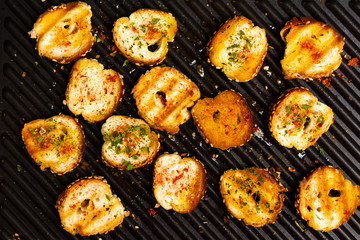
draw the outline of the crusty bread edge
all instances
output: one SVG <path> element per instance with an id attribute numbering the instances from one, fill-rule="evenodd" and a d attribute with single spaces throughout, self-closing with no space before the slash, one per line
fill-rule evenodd
<path id="1" fill-rule="evenodd" d="M 199 97 L 195 100 L 188 106 L 186 108 L 189 113 L 189 118 L 186 119 L 178 124 L 173 124 L 170 126 L 166 126 L 160 125 L 154 122 L 143 114 L 140 113 L 138 106 L 138 102 L 135 98 L 135 102 L 137 109 L 137 111 L 140 117 L 145 120 L 145 121 L 150 127 L 155 129 L 157 130 L 166 131 L 172 135 L 177 134 L 180 130 L 180 126 L 186 123 L 191 117 L 191 112 L 190 108 L 192 108 L 200 98 L 201 96 L 201 92 L 198 86 L 186 75 L 176 68 L 162 64 L 163 65 L 153 67 L 148 70 L 139 77 L 131 91 L 131 94 L 134 95 L 134 90 L 137 85 L 143 78 L 147 77 L 150 72 L 154 70 L 159 68 L 163 69 L 174 70 L 181 76 L 183 76 L 185 80 L 189 82 L 192 87 L 197 89 L 196 93 L 197 92 L 199 93 Z M 172 76 L 175 74 L 171 74 Z"/>
<path id="2" fill-rule="evenodd" d="M 116 103 L 111 107 L 111 110 L 107 111 L 110 113 L 101 115 L 102 117 L 95 120 L 83 117 L 82 113 L 78 114 L 76 114 L 69 109 L 75 116 L 81 116 L 87 121 L 91 123 L 98 122 L 106 119 L 112 115 L 117 108 L 123 97 L 125 93 L 125 91 L 123 77 L 118 71 L 111 69 L 105 69 L 105 66 L 96 59 L 88 58 L 85 59 L 92 60 L 96 60 L 97 63 L 104 68 L 101 72 L 102 72 L 106 70 L 111 70 L 115 72 L 118 76 L 120 83 L 120 88 L 123 90 L 120 90 L 119 94 L 117 97 Z M 74 67 L 77 62 L 75 62 L 70 72 L 68 79 L 68 81 L 65 93 L 65 100 L 64 104 L 68 105 L 67 104 L 67 99 L 69 99 L 69 91 L 70 91 L 68 86 L 73 83 L 74 79 L 73 75 L 76 69 Z"/>
<path id="3" fill-rule="evenodd" d="M 235 218 L 242 222 L 246 225 L 248 225 L 256 227 L 261 227 L 267 224 L 273 224 L 278 218 L 278 216 L 281 212 L 283 208 L 284 204 L 285 197 L 284 194 L 280 193 L 279 196 L 279 201 L 281 201 L 281 205 L 280 210 L 271 220 L 273 221 L 265 224 L 256 225 L 252 225 L 247 223 L 241 219 L 239 219 L 233 215 L 232 210 L 231 212 L 230 208 L 222 194 L 221 195 L 225 206 L 227 211 L 229 212 L 231 217 Z M 264 173 L 264 175 L 261 175 L 268 179 L 272 182 L 278 184 L 280 188 L 281 188 L 279 192 L 288 192 L 288 189 L 285 187 L 283 185 L 280 181 L 276 180 L 276 178 L 269 172 L 268 168 L 262 169 L 264 168 L 254 167 L 249 167 L 256 171 L 260 171 Z M 227 170 L 221 175 L 219 185 L 220 189 L 220 193 L 222 193 L 221 188 L 221 182 L 224 174 L 229 171 L 234 171 L 236 172 L 238 170 L 242 171 L 246 169 L 241 169 L 235 168 L 237 169 L 229 169 Z"/>
<path id="4" fill-rule="evenodd" d="M 343 39 L 336 30 L 331 26 L 323 22 L 307 17 L 293 17 L 292 19 L 287 22 L 280 32 L 280 35 L 285 44 L 287 44 L 286 36 L 287 36 L 293 26 L 304 25 L 309 24 L 318 23 L 330 30 L 334 33 L 336 39 L 343 42 L 342 43 L 342 47 L 343 49 L 344 41 Z M 284 79 L 295 79 L 297 78 L 302 79 L 306 79 L 311 80 L 319 78 L 328 77 L 337 69 L 338 69 L 341 64 L 341 55 L 340 58 L 340 62 L 339 62 L 337 67 L 335 67 L 329 71 L 329 74 L 320 74 L 309 77 L 306 75 L 300 74 L 298 73 L 284 74 Z M 284 57 L 281 61 L 281 63 L 284 59 Z M 286 50 L 286 45 L 285 48 Z"/>
<path id="5" fill-rule="evenodd" d="M 58 63 L 63 64 L 67 64 L 81 57 L 86 55 L 91 49 L 95 42 L 95 37 L 90 30 L 90 34 L 91 34 L 93 39 L 91 43 L 86 47 L 84 53 L 82 53 L 70 58 L 48 58 L 51 60 Z M 90 5 L 84 2 L 78 1 L 74 1 L 76 2 L 63 3 L 59 5 L 55 6 L 52 6 L 49 8 L 39 16 L 35 23 L 40 20 L 41 20 L 44 15 L 56 10 L 59 9 L 65 8 L 67 4 L 85 4 L 89 6 L 91 15 L 90 18 L 90 25 L 92 25 L 91 22 L 92 13 Z M 34 27 L 32 30 L 28 32 L 28 33 L 32 39 L 36 39 L 35 49 L 39 54 L 42 58 L 42 56 L 38 50 L 38 37 L 36 33 Z"/>
<path id="6" fill-rule="evenodd" d="M 109 187 L 112 194 L 112 196 L 113 196 L 119 199 L 121 206 L 122 204 L 121 199 L 114 193 L 113 192 L 110 185 L 108 183 L 106 179 L 102 176 L 88 176 L 76 180 L 67 186 L 63 192 L 59 195 L 55 205 L 55 207 L 59 212 L 59 210 L 62 206 L 62 202 L 69 196 L 67 195 L 71 188 L 76 184 L 83 181 L 94 180 L 99 180 L 105 183 Z M 110 229 L 106 231 L 99 231 L 98 234 L 105 234 L 115 229 L 118 226 L 116 226 L 112 229 Z M 61 224 L 64 230 L 66 230 L 65 226 L 64 226 L 61 221 Z M 125 213 L 122 217 L 123 220 L 125 217 Z"/>
<path id="7" fill-rule="evenodd" d="M 166 54 L 161 58 L 156 60 L 148 61 L 138 61 L 137 58 L 130 56 L 132 55 L 127 54 L 127 50 L 126 52 L 124 47 L 116 42 L 115 39 L 115 26 L 117 22 L 120 18 L 118 18 L 114 23 L 113 25 L 112 32 L 113 39 L 116 46 L 119 50 L 123 56 L 124 56 L 130 61 L 136 65 L 139 66 L 143 66 L 145 65 L 151 67 L 155 65 L 157 65 L 163 62 L 167 55 L 168 51 L 168 43 L 174 41 L 174 39 L 171 41 L 167 41 L 166 52 Z M 135 12 L 138 11 L 148 10 L 159 13 L 164 13 L 169 14 L 175 18 L 172 13 L 163 11 L 162 10 L 154 9 L 143 8 L 135 11 Z M 130 19 L 130 16 L 132 13 L 126 18 Z M 177 27 L 175 33 L 176 33 L 178 29 Z"/>
<path id="8" fill-rule="evenodd" d="M 286 146 L 279 143 L 276 133 L 275 135 L 273 131 L 274 130 L 273 125 L 275 125 L 273 122 L 274 113 L 275 113 L 277 109 L 284 99 L 286 99 L 288 96 L 289 95 L 295 91 L 299 91 L 309 93 L 312 95 L 313 95 L 307 88 L 301 87 L 294 87 L 296 88 L 291 88 L 282 93 L 272 105 L 270 106 L 268 116 L 268 127 L 272 136 L 280 145 L 285 147 L 290 148 L 295 147 L 292 145 L 288 145 Z M 314 143 L 308 146 L 309 147 L 315 144 L 317 142 L 315 141 Z M 300 150 L 305 150 L 303 149 L 297 149 Z"/>
<path id="9" fill-rule="evenodd" d="M 172 209 L 174 211 L 175 211 L 181 214 L 186 214 L 191 212 L 197 207 L 201 200 L 203 200 L 206 192 L 206 174 L 207 172 L 202 162 L 196 158 L 194 157 L 184 157 L 184 158 L 176 152 L 172 153 L 173 154 L 177 154 L 182 159 L 191 159 L 192 161 L 194 160 L 199 167 L 200 165 L 203 171 L 201 171 L 202 179 L 202 185 L 203 187 L 201 191 L 201 196 L 199 200 L 196 204 L 192 205 L 187 211 L 180 211 Z M 157 157 L 155 161 L 153 173 L 153 185 L 152 190 L 153 188 L 153 194 L 155 191 L 155 187 L 154 183 L 155 175 L 155 167 L 159 157 L 160 157 L 165 154 L 171 154 L 168 152 L 164 152 L 164 153 Z M 155 196 L 155 193 L 154 196 L 157 202 L 158 202 Z M 170 210 L 172 210 L 171 209 L 167 209 Z"/>
<path id="10" fill-rule="evenodd" d="M 207 62 L 217 69 L 221 69 L 223 73 L 224 72 L 221 67 L 218 67 L 213 64 L 209 58 L 210 52 L 212 49 L 210 46 L 213 44 L 214 38 L 218 33 L 218 32 L 223 30 L 223 28 L 224 28 L 233 21 L 237 20 L 239 18 L 244 18 L 250 21 L 252 26 L 252 28 L 256 27 L 253 22 L 249 19 L 243 16 L 236 16 L 234 17 L 229 19 L 222 24 L 220 26 L 213 34 L 208 43 L 206 47 L 207 53 L 208 59 L 207 57 Z M 263 55 L 261 60 L 262 64 L 258 64 L 258 65 L 252 76 L 252 77 L 247 80 L 242 80 L 240 81 L 234 78 L 229 78 L 229 77 L 225 75 L 229 80 L 239 82 L 247 82 L 251 80 L 255 77 L 256 77 L 260 70 L 264 60 L 267 54 L 267 48 L 268 44 L 267 44 L 265 53 Z M 266 33 L 265 35 L 266 40 L 267 42 Z M 263 29 L 259 27 L 260 29 L 265 30 Z"/>
<path id="11" fill-rule="evenodd" d="M 79 123 L 77 118 L 74 118 L 68 115 L 64 115 L 60 113 L 58 114 L 60 115 L 55 115 L 55 116 L 59 116 L 67 118 L 70 118 L 74 120 L 79 131 L 80 131 L 82 146 L 80 150 L 79 159 L 78 161 L 74 163 L 72 168 L 67 171 L 63 172 L 61 172 L 53 171 L 50 167 L 46 168 L 49 169 L 53 174 L 62 175 L 73 170 L 78 166 L 82 159 L 82 157 L 84 153 L 86 144 L 85 139 L 85 135 L 81 124 Z M 26 145 L 22 133 L 22 139 L 26 148 L 27 152 L 29 152 Z M 45 121 L 46 120 L 50 118 L 52 117 L 50 117 L 49 118 L 39 119 L 32 120 L 34 121 L 37 120 Z M 31 155 L 29 154 L 30 156 L 36 164 L 37 164 Z M 24 124 L 23 130 L 25 129 L 25 125 Z M 33 121 L 27 122 L 29 123 Z M 45 171 L 45 168 L 44 170 L 41 171 Z"/>
<path id="12" fill-rule="evenodd" d="M 321 171 L 324 169 L 330 168 L 334 169 L 338 172 L 343 176 L 343 172 L 340 170 L 330 165 L 326 166 L 321 166 L 312 170 L 309 174 L 300 181 L 299 186 L 295 195 L 295 200 L 294 204 L 297 214 L 302 217 L 301 213 L 299 209 L 300 203 L 300 194 L 301 188 L 303 188 L 306 184 L 313 176 L 315 174 L 319 171 Z M 347 216 L 343 222 L 339 221 L 339 224 L 334 228 L 332 230 L 337 229 L 339 227 L 345 222 L 346 222 L 349 220 L 353 213 L 351 215 Z M 358 199 L 358 207 L 360 203 L 360 199 Z M 326 231 L 320 230 L 320 231 L 324 232 L 328 232 Z M 346 180 L 349 180 L 345 178 L 343 178 Z M 319 230 L 317 229 L 313 228 L 316 230 Z M 308 220 L 303 219 L 306 221 Z M 327 230 L 330 231 L 332 231 L 331 230 Z"/>
<path id="13" fill-rule="evenodd" d="M 217 148 L 215 147 L 214 147 L 210 140 L 206 137 L 202 128 L 199 123 L 199 121 L 197 117 L 192 114 L 193 112 L 191 109 L 191 115 L 194 121 L 196 127 L 198 131 L 202 137 L 205 141 L 207 143 L 212 147 Z M 244 97 L 239 93 L 232 89 L 228 90 L 223 91 L 223 92 L 227 91 L 232 91 L 239 95 L 241 99 L 243 99 L 249 108 L 249 110 L 251 114 L 251 122 L 252 128 L 250 129 L 253 129 L 253 116 L 251 110 L 246 101 Z M 222 149 L 223 148 L 219 148 L 219 149 L 224 150 L 231 148 L 239 147 L 242 146 L 249 141 L 250 141 L 253 135 L 251 130 L 251 132 L 247 140 L 245 140 L 243 144 Z M 217 96 L 221 93 L 223 93 L 221 92 L 217 94 Z M 216 96 L 213 98 L 210 99 L 214 99 Z"/>

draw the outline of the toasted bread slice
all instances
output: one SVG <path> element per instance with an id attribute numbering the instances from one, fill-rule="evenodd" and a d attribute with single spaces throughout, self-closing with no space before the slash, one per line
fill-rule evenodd
<path id="1" fill-rule="evenodd" d="M 76 115 L 82 115 L 84 119 L 90 122 L 95 122 L 103 120 L 110 116 L 114 112 L 122 98 L 124 92 L 122 76 L 117 72 L 111 69 L 104 69 L 104 66 L 95 59 L 90 59 L 82 58 L 75 63 L 71 71 L 66 91 L 66 103 L 72 113 Z"/>
<path id="2" fill-rule="evenodd" d="M 220 177 L 220 191 L 226 207 L 230 214 L 239 220 L 243 220 L 246 225 L 250 225 L 256 227 L 261 227 L 270 223 L 274 223 L 283 206 L 284 195 L 280 193 L 288 190 L 280 184 L 272 175 L 265 170 L 257 167 L 253 167 L 251 168 L 247 168 L 243 170 L 235 169 L 237 170 L 228 170 Z"/>
<path id="3" fill-rule="evenodd" d="M 150 66 L 161 63 L 164 59 L 168 51 L 168 42 L 173 42 L 177 29 L 177 23 L 174 17 L 170 14 L 159 10 L 149 9 L 139 9 L 131 14 L 129 18 L 125 17 L 120 18 L 114 23 L 113 34 L 114 41 L 117 47 L 123 55 L 131 61 L 138 65 L 150 65 Z"/>
<path id="4" fill-rule="evenodd" d="M 59 63 L 68 63 L 79 58 L 81 56 L 85 55 L 91 48 L 94 43 L 95 39 L 91 32 L 91 20 L 92 14 L 90 5 L 83 2 L 71 2 L 71 3 L 54 6 L 49 9 L 42 14 L 40 16 L 35 23 L 33 28 L 30 32 L 30 36 L 37 39 L 36 48 L 40 56 L 44 56 Z"/>
<path id="5" fill-rule="evenodd" d="M 22 138 L 28 152 L 33 159 L 40 167 L 44 171 L 47 167 L 54 173 L 61 175 L 75 168 L 81 160 L 85 148 L 84 135 L 81 125 L 76 120 L 69 116 L 65 115 L 60 115 L 45 119 L 38 119 L 25 124 L 22 130 Z"/>
<path id="6" fill-rule="evenodd" d="M 216 31 L 208 44 L 207 49 L 208 59 L 211 64 L 217 68 L 220 68 L 230 80 L 234 80 L 238 82 L 243 82 L 251 80 L 258 74 L 267 52 L 267 40 L 265 30 L 253 25 L 252 21 L 242 16 L 240 17 L 236 16 L 233 18 L 228 20 Z"/>
<path id="7" fill-rule="evenodd" d="M 316 230 L 325 231 L 329 231 L 338 228 L 343 222 L 347 222 L 356 209 L 360 204 L 360 185 L 354 185 L 348 180 L 344 178 L 342 171 L 329 166 L 323 166 L 316 169 L 300 182 L 300 185 L 296 197 L 295 206 L 300 216 L 307 221 L 308 225 Z"/>
<path id="8" fill-rule="evenodd" d="M 297 18 L 295 17 L 288 22 L 286 24 L 280 33 L 283 40 L 286 44 L 284 58 L 281 63 L 285 80 L 297 78 L 304 79 L 312 79 L 330 76 L 340 65 L 342 60 L 341 55 L 344 43 L 344 41 L 341 37 L 331 26 L 313 19 L 305 17 Z"/>
<path id="9" fill-rule="evenodd" d="M 191 110 L 192 116 L 196 125 L 198 130 L 207 142 L 213 147 L 223 149 L 234 147 L 241 146 L 250 139 L 253 127 L 253 119 L 251 111 L 245 99 L 237 92 L 228 90 L 218 94 L 215 98 L 205 98 L 198 101 Z"/>
<path id="10" fill-rule="evenodd" d="M 327 131 L 333 122 L 333 112 L 331 108 L 320 102 L 318 100 L 307 88 L 292 88 L 282 94 L 270 109 L 269 120 L 269 128 L 274 138 L 278 141 L 280 145 L 290 148 L 294 147 L 299 150 L 303 150 L 313 145 L 323 133 Z"/>
<path id="11" fill-rule="evenodd" d="M 206 180 L 205 171 L 202 163 L 194 158 L 182 158 L 178 155 L 165 153 L 157 158 L 155 162 L 153 187 L 154 195 L 157 201 L 164 209 L 168 210 L 172 209 L 177 212 L 182 213 L 189 213 L 195 209 L 201 199 L 204 195 L 206 186 Z"/>
<path id="12" fill-rule="evenodd" d="M 171 67 L 154 67 L 141 76 L 132 91 L 140 116 L 153 128 L 161 130 L 165 130 L 172 134 L 176 134 L 179 130 L 179 126 L 185 122 L 190 118 L 190 113 L 187 108 L 193 106 L 194 102 L 200 98 L 200 90 L 192 81 L 179 71 Z"/>
<path id="13" fill-rule="evenodd" d="M 102 160 L 110 166 L 115 167 L 121 170 L 129 170 L 141 167 L 152 162 L 160 147 L 159 138 L 157 134 L 150 129 L 150 128 L 143 120 L 124 116 L 112 116 L 106 120 L 102 127 L 101 131 L 105 142 L 104 143 L 102 149 Z"/>
<path id="14" fill-rule="evenodd" d="M 109 185 L 103 177 L 86 177 L 78 180 L 68 186 L 63 193 L 59 195 L 56 205 L 63 228 L 70 233 L 74 235 L 78 233 L 83 236 L 86 236 L 105 233 L 111 231 L 122 223 L 124 216 L 124 208 L 119 198 L 114 194 L 112 192 Z"/>

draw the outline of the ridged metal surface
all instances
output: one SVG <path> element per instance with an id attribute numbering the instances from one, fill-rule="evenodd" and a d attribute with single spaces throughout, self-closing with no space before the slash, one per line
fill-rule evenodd
<path id="1" fill-rule="evenodd" d="M 140 8 L 159 9 L 170 12 L 177 18 L 179 28 L 174 42 L 169 45 L 169 51 L 164 63 L 180 70 L 196 83 L 200 89 L 203 97 L 215 97 L 219 91 L 233 89 L 241 93 L 250 105 L 259 131 L 244 146 L 225 151 L 211 148 L 197 132 L 192 119 L 182 126 L 178 134 L 171 136 L 164 132 L 158 131 L 161 137 L 161 152 L 172 152 L 185 153 L 202 161 L 207 171 L 207 191 L 204 199 L 192 213 L 183 215 L 157 207 L 154 217 L 148 213 L 148 208 L 154 208 L 156 203 L 152 191 L 152 165 L 133 171 L 120 172 L 105 166 L 101 161 L 102 138 L 100 129 L 103 122 L 91 124 L 78 117 L 86 136 L 86 149 L 80 166 L 63 176 L 57 176 L 47 171 L 42 172 L 27 153 L 21 139 L 21 130 L 24 123 L 40 118 L 47 118 L 60 113 L 72 115 L 68 108 L 62 104 L 69 73 L 73 64 L 61 65 L 40 57 L 34 49 L 35 43 L 28 34 L 39 15 L 52 5 L 58 5 L 60 1 L 50 0 L 44 1 L 6 0 L 1 2 L 0 49 L 1 53 L 0 152 L 0 237 L 6 239 L 133 239 L 360 239 L 360 213 L 357 209 L 349 221 L 336 230 L 324 233 L 309 228 L 296 212 L 294 205 L 295 194 L 299 181 L 317 166 L 331 165 L 342 170 L 347 178 L 356 184 L 360 184 L 360 75 L 359 66 L 347 66 L 347 60 L 352 57 L 359 57 L 360 45 L 360 5 L 358 1 L 200 1 L 193 0 L 183 1 L 87 1 L 93 8 L 92 26 L 97 31 L 102 31 L 106 36 L 105 42 L 97 42 L 85 57 L 94 58 L 99 55 L 98 60 L 108 68 L 114 69 L 124 75 L 125 97 L 114 114 L 138 117 L 135 104 L 130 92 L 136 81 L 150 67 L 138 67 L 130 63 L 122 67 L 125 58 L 118 53 L 111 57 L 109 47 L 113 45 L 111 32 L 113 23 L 117 18 L 128 15 Z M 318 81 L 283 80 L 280 65 L 285 46 L 279 35 L 281 28 L 294 16 L 308 16 L 329 24 L 345 39 L 342 64 L 336 72 L 345 76 L 331 76 L 331 86 L 325 86 Z M 88 237 L 72 236 L 62 229 L 55 205 L 57 197 L 67 185 L 79 178 L 91 175 L 100 175 L 105 177 L 130 214 L 118 228 L 105 235 Z M 286 188 L 284 208 L 276 222 L 260 228 L 247 226 L 230 216 L 223 205 L 219 190 L 219 179 L 224 171 L 231 168 L 243 168 L 253 166 L 281 170 L 281 181 Z M 285 90 L 296 86 L 302 86 L 307 88 L 334 110 L 335 122 L 316 144 L 304 151 L 282 148 L 271 136 L 266 123 L 269 106 Z M 246 83 L 229 82 L 221 71 L 215 69 L 207 62 L 206 45 L 214 31 L 224 22 L 235 15 L 244 15 L 266 30 L 269 46 L 263 66 L 269 66 L 269 72 L 262 68 L 256 78 Z M 198 68 L 202 68 L 204 74 L 199 74 Z M 297 170 L 292 173 L 289 167 Z"/>

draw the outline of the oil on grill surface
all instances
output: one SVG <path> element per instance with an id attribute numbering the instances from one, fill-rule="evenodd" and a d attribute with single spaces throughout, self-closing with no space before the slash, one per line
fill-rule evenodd
<path id="1" fill-rule="evenodd" d="M 342 170 L 353 183 L 360 184 L 360 140 L 360 77 L 359 66 L 347 66 L 348 59 L 358 56 L 360 41 L 360 4 L 356 1 L 238 1 L 160 1 L 156 0 L 144 1 L 85 1 L 91 5 L 93 13 L 92 24 L 95 33 L 106 35 L 105 39 L 96 43 L 86 57 L 96 58 L 108 68 L 116 70 L 124 76 L 125 96 L 114 114 L 138 117 L 135 104 L 130 92 L 136 81 L 150 67 L 138 67 L 130 63 L 123 66 L 125 58 L 118 53 L 114 53 L 111 29 L 115 20 L 141 8 L 159 9 L 170 12 L 177 18 L 179 28 L 174 42 L 169 45 L 169 52 L 163 64 L 175 67 L 195 82 L 201 90 L 202 97 L 213 97 L 223 90 L 234 89 L 244 96 L 251 107 L 256 125 L 252 139 L 243 146 L 225 151 L 211 148 L 197 132 L 192 119 L 182 126 L 179 133 L 172 136 L 159 130 L 162 147 L 161 152 L 176 152 L 193 156 L 203 162 L 207 172 L 207 191 L 204 198 L 192 213 L 183 215 L 157 207 L 155 216 L 147 211 L 156 205 L 152 192 L 152 165 L 133 171 L 120 172 L 104 165 L 101 161 L 102 136 L 100 130 L 102 122 L 91 124 L 78 117 L 86 135 L 86 148 L 81 164 L 73 171 L 62 176 L 56 176 L 48 171 L 42 172 L 27 154 L 21 139 L 21 130 L 25 122 L 40 118 L 46 118 L 60 113 L 73 115 L 63 103 L 68 76 L 73 63 L 62 65 L 38 56 L 34 49 L 35 41 L 30 39 L 28 33 L 38 16 L 48 8 L 62 3 L 54 0 L 40 1 L 5 0 L 1 2 L 1 97 L 0 230 L 0 236 L 5 239 L 82 239 L 79 235 L 73 237 L 62 229 L 57 212 L 54 207 L 57 197 L 68 184 L 81 177 L 92 175 L 104 176 L 130 213 L 121 226 L 106 235 L 87 237 L 83 239 L 354 239 L 360 236 L 360 213 L 357 209 L 349 221 L 336 230 L 324 233 L 310 229 L 295 211 L 294 198 L 299 181 L 317 166 L 331 165 Z M 330 86 L 317 81 L 283 80 L 280 65 L 285 46 L 279 35 L 282 26 L 294 16 L 307 16 L 330 24 L 345 40 L 342 65 L 331 78 Z M 281 170 L 281 182 L 290 191 L 285 194 L 285 205 L 276 222 L 260 228 L 249 227 L 229 216 L 223 204 L 219 191 L 219 178 L 226 169 L 241 168 L 253 166 Z M 284 91 L 295 86 L 307 87 L 322 101 L 333 109 L 336 121 L 315 145 L 302 152 L 282 147 L 270 136 L 266 120 L 270 104 Z M 269 47 L 262 69 L 256 78 L 246 83 L 231 82 L 219 71 L 207 64 L 206 45 L 214 31 L 224 22 L 235 15 L 244 15 L 266 31 Z"/>

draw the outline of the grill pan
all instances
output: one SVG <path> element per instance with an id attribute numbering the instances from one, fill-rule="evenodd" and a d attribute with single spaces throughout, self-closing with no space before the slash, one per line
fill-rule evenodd
<path id="1" fill-rule="evenodd" d="M 149 67 L 138 67 L 130 62 L 123 66 L 125 58 L 118 53 L 114 53 L 111 30 L 115 20 L 142 8 L 160 9 L 171 13 L 176 17 L 179 29 L 163 64 L 176 68 L 193 80 L 201 90 L 202 97 L 215 97 L 221 90 L 234 89 L 245 97 L 252 110 L 256 126 L 252 139 L 243 146 L 224 151 L 210 147 L 197 132 L 192 119 L 182 125 L 179 133 L 173 136 L 159 130 L 162 146 L 160 152 L 176 152 L 193 156 L 202 161 L 207 172 L 207 191 L 204 198 L 192 213 L 183 215 L 155 207 L 156 201 L 152 192 L 152 165 L 132 171 L 121 172 L 106 166 L 101 160 L 102 137 L 100 129 L 103 122 L 90 124 L 81 117 L 77 117 L 86 135 L 86 149 L 80 165 L 73 171 L 60 177 L 47 170 L 42 172 L 29 156 L 21 139 L 21 129 L 25 123 L 38 118 L 47 118 L 61 113 L 74 116 L 63 103 L 68 77 L 73 63 L 62 65 L 40 57 L 34 49 L 35 41 L 28 34 L 39 15 L 51 6 L 62 3 L 55 0 L 1 0 L 0 5 L 1 97 L 0 102 L 1 120 L 0 163 L 0 236 L 4 239 L 320 239 L 360 239 L 360 213 L 357 209 L 351 219 L 335 230 L 323 233 L 309 228 L 296 212 L 294 205 L 295 193 L 300 180 L 318 166 L 331 165 L 342 170 L 345 176 L 355 184 L 360 184 L 360 67 L 346 65 L 350 58 L 359 57 L 360 45 L 360 3 L 356 1 L 337 1 L 333 0 L 315 1 L 199 1 L 119 0 L 101 1 L 83 0 L 92 6 L 92 24 L 94 33 L 106 35 L 105 40 L 96 42 L 86 57 L 96 58 L 108 68 L 116 70 L 124 76 L 125 95 L 114 114 L 138 117 L 135 102 L 130 93 L 136 81 Z M 284 24 L 294 16 L 307 16 L 329 24 L 345 39 L 342 64 L 328 84 L 319 81 L 283 80 L 280 62 L 283 56 L 285 46 L 279 34 Z M 72 182 L 79 178 L 92 175 L 104 176 L 130 213 L 121 226 L 106 234 L 87 237 L 73 236 L 62 229 L 58 215 L 54 205 L 59 194 Z M 219 192 L 219 179 L 224 171 L 231 168 L 243 168 L 253 166 L 276 169 L 281 172 L 281 182 L 289 190 L 285 195 L 284 207 L 276 222 L 260 228 L 251 227 L 231 217 L 226 210 Z M 281 147 L 271 136 L 267 126 L 267 116 L 270 105 L 284 90 L 298 86 L 306 87 L 334 111 L 335 122 L 314 146 L 302 151 Z M 242 15 L 252 20 L 257 25 L 266 30 L 269 47 L 263 66 L 256 78 L 246 83 L 238 83 L 227 80 L 224 74 L 207 63 L 206 45 L 213 33 L 221 24 L 235 15 Z M 150 208 L 154 208 L 156 215 L 151 214 Z"/>

